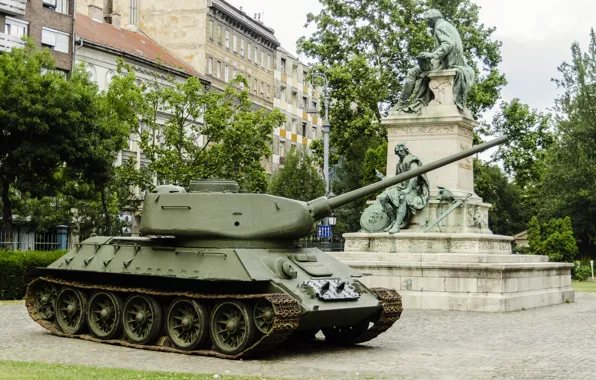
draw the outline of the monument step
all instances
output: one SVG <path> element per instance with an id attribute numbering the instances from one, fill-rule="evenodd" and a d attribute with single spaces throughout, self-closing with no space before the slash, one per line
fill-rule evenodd
<path id="1" fill-rule="evenodd" d="M 358 270 L 387 268 L 388 269 L 439 270 L 443 269 L 454 270 L 462 270 L 471 271 L 475 270 L 501 272 L 508 271 L 508 272 L 519 271 L 541 271 L 550 270 L 559 271 L 563 274 L 569 274 L 574 265 L 570 263 L 542 262 L 512 263 L 481 263 L 459 262 L 400 262 L 390 261 L 386 262 L 370 261 L 345 261 L 346 264 Z"/>
<path id="2" fill-rule="evenodd" d="M 357 261 L 361 262 L 365 261 L 384 262 L 455 262 L 478 263 L 507 263 L 542 262 L 548 262 L 548 256 L 530 255 L 502 254 L 495 254 L 487 252 L 475 254 L 476 253 L 431 253 L 421 254 L 366 252 L 341 252 L 331 254 L 337 259 L 344 262 L 348 262 Z"/>

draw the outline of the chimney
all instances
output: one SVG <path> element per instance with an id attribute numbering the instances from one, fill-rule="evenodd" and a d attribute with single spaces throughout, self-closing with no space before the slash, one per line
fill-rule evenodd
<path id="1" fill-rule="evenodd" d="M 95 21 L 99 22 L 103 22 L 104 17 L 103 12 L 103 8 L 92 4 L 91 3 L 88 7 L 88 16 L 94 20 Z"/>
<path id="2" fill-rule="evenodd" d="M 240 12 L 244 13 L 243 10 L 243 6 L 240 6 L 239 8 Z"/>
<path id="3" fill-rule="evenodd" d="M 107 23 L 109 23 L 116 27 L 120 29 L 121 25 L 121 15 L 117 13 L 112 13 L 112 14 L 105 17 Z"/>

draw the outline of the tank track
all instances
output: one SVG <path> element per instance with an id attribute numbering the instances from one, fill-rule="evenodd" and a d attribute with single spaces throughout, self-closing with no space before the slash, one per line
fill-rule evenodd
<path id="1" fill-rule="evenodd" d="M 382 310 L 379 318 L 375 321 L 373 326 L 356 338 L 355 343 L 361 343 L 369 341 L 373 339 L 390 328 L 401 316 L 403 309 L 401 297 L 398 292 L 392 289 L 382 288 L 371 288 L 371 290 L 382 303 Z"/>
<path id="2" fill-rule="evenodd" d="M 53 334 L 62 337 L 79 338 L 84 340 L 136 348 L 147 349 L 157 351 L 218 357 L 228 359 L 236 359 L 253 357 L 265 354 L 271 351 L 291 336 L 299 326 L 300 308 L 298 302 L 290 296 L 283 294 L 241 294 L 209 295 L 185 292 L 170 292 L 136 288 L 128 288 L 112 286 L 94 285 L 45 277 L 39 277 L 29 283 L 25 299 L 26 306 L 32 319 Z M 82 334 L 72 335 L 63 333 L 55 322 L 43 319 L 35 309 L 34 298 L 32 291 L 33 285 L 43 281 L 57 285 L 72 287 L 90 291 L 99 290 L 123 293 L 132 293 L 159 296 L 184 297 L 196 299 L 265 299 L 272 303 L 275 314 L 275 318 L 272 329 L 260 338 L 252 345 L 236 355 L 229 355 L 213 350 L 181 350 L 167 345 L 167 339 L 160 338 L 161 345 L 140 345 L 129 342 L 123 338 L 106 340 L 99 339 L 89 334 Z"/>
<path id="3" fill-rule="evenodd" d="M 25 301 L 30 317 L 44 328 L 57 336 L 81 339 L 96 342 L 157 351 L 180 353 L 190 355 L 210 356 L 227 359 L 238 359 L 255 357 L 269 353 L 293 335 L 299 326 L 300 306 L 296 300 L 286 294 L 241 294 L 209 295 L 186 292 L 172 292 L 152 290 L 143 288 L 129 288 L 105 285 L 94 285 L 46 277 L 40 277 L 29 282 L 26 294 Z M 132 343 L 123 338 L 105 340 L 97 338 L 90 334 L 65 334 L 55 322 L 43 319 L 35 308 L 33 289 L 35 285 L 42 282 L 46 282 L 62 286 L 66 286 L 89 291 L 99 290 L 123 293 L 132 293 L 156 296 L 183 297 L 214 300 L 223 299 L 265 299 L 272 303 L 275 314 L 275 318 L 272 329 L 260 338 L 252 345 L 236 355 L 229 355 L 213 350 L 182 350 L 169 346 L 167 337 L 160 338 L 157 345 L 141 345 Z M 370 289 L 381 302 L 382 308 L 377 319 L 373 322 L 373 326 L 353 340 L 354 343 L 363 343 L 373 339 L 390 328 L 400 317 L 403 310 L 402 306 L 401 297 L 395 290 L 383 288 L 372 288 Z"/>

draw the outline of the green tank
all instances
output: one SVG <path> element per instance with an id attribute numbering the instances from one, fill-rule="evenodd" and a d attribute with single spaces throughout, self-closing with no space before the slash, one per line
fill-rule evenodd
<path id="1" fill-rule="evenodd" d="M 402 311 L 401 296 L 393 289 L 367 288 L 361 281 L 361 274 L 317 248 L 298 248 L 294 241 L 309 234 L 317 221 L 330 215 L 333 209 L 439 167 L 451 163 L 506 141 L 503 137 L 368 186 L 330 199 L 324 197 L 305 202 L 263 194 L 238 193 L 236 182 L 215 180 L 191 182 L 188 192 L 177 186 L 159 186 L 145 197 L 140 231 L 144 237 L 116 237 L 98 236 L 87 239 L 46 268 L 38 268 L 29 273 L 30 280 L 26 294 L 26 306 L 32 319 L 56 335 L 139 348 L 206 355 L 235 359 L 267 354 L 288 339 L 309 339 L 322 329 L 326 341 L 335 344 L 355 344 L 371 340 L 391 327 L 400 317 Z"/>

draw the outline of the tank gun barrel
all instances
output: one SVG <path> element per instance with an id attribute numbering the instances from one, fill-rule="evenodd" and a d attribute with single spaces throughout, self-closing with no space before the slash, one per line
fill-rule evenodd
<path id="1" fill-rule="evenodd" d="M 433 170 L 447 165 L 500 144 L 504 143 L 508 140 L 508 136 L 503 136 L 478 145 L 441 159 L 432 162 L 398 175 L 385 179 L 381 181 L 340 195 L 331 199 L 325 197 L 317 198 L 309 203 L 313 210 L 314 219 L 318 220 L 330 215 L 332 210 L 354 201 L 415 177 Z"/>

